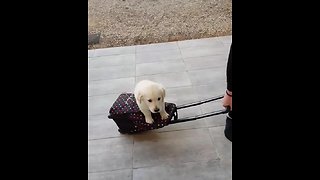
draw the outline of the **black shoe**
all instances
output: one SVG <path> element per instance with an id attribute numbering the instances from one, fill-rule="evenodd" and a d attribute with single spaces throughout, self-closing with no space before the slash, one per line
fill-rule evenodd
<path id="1" fill-rule="evenodd" d="M 229 113 L 226 119 L 226 123 L 224 133 L 226 138 L 232 142 L 232 116 L 231 118 L 232 113 Z"/>

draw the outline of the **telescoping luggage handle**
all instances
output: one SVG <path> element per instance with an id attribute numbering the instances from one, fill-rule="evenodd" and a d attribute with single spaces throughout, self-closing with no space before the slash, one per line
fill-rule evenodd
<path id="1" fill-rule="evenodd" d="M 225 96 L 223 95 L 219 95 L 221 96 L 214 97 L 200 101 L 186 104 L 181 105 L 176 107 L 176 109 L 174 113 L 174 120 L 170 121 L 169 125 L 170 124 L 173 124 L 182 122 L 191 121 L 198 119 L 199 119 L 212 116 L 221 114 L 225 114 L 229 112 L 230 111 L 230 107 L 228 107 L 224 109 L 215 111 L 208 113 L 203 114 L 194 116 L 192 117 L 187 117 L 179 119 L 178 120 L 178 116 L 177 109 L 181 109 L 193 106 L 195 106 L 206 103 L 220 99 L 221 99 Z"/>

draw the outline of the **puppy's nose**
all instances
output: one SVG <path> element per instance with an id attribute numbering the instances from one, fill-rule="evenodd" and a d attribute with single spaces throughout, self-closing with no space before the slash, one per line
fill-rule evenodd
<path id="1" fill-rule="evenodd" d="M 154 109 L 155 112 L 159 112 L 159 109 L 157 108 Z"/>

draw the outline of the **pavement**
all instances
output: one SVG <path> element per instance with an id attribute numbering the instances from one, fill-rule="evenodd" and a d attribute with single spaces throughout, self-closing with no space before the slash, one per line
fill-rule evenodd
<path id="1" fill-rule="evenodd" d="M 226 139 L 223 133 L 226 115 L 219 115 L 182 123 L 174 124 L 158 129 L 132 135 L 120 134 L 117 126 L 113 120 L 107 118 L 109 109 L 118 96 L 124 92 L 133 92 L 135 84 L 142 79 L 149 79 L 163 84 L 166 89 L 166 102 L 174 103 L 178 105 L 197 101 L 224 94 L 226 86 L 226 67 L 232 36 L 219 37 L 143 45 L 88 50 L 89 78 L 89 87 L 88 102 L 89 106 L 88 123 L 88 161 L 88 180 L 227 180 L 232 179 L 232 143 Z M 179 117 L 193 116 L 222 109 L 221 100 L 216 101 L 185 109 L 178 110 Z"/>

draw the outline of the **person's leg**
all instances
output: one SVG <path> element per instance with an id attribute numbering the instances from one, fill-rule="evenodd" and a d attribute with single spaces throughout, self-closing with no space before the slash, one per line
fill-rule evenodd
<path id="1" fill-rule="evenodd" d="M 226 138 L 232 142 L 232 111 L 230 111 L 227 115 L 225 128 L 224 133 Z"/>

